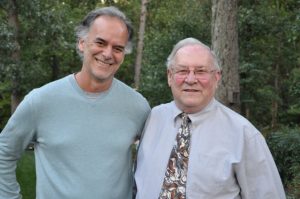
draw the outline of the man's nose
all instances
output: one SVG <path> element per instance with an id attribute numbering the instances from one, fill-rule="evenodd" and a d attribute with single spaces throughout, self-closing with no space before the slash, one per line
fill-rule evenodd
<path id="1" fill-rule="evenodd" d="M 195 75 L 194 71 L 189 71 L 189 72 L 185 80 L 186 83 L 193 83 L 197 82 L 197 79 Z"/>
<path id="2" fill-rule="evenodd" d="M 107 47 L 103 48 L 103 53 L 102 53 L 105 58 L 108 59 L 112 57 L 113 50 L 111 46 L 105 46 Z"/>

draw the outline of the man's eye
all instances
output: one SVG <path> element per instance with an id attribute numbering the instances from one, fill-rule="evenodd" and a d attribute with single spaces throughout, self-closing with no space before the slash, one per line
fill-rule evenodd
<path id="1" fill-rule="evenodd" d="M 104 46 L 106 44 L 103 42 L 99 41 L 95 43 L 99 46 Z"/>
<path id="2" fill-rule="evenodd" d="M 196 69 L 195 74 L 204 74 L 208 72 L 204 70 L 203 70 L 197 70 Z"/>
<path id="3" fill-rule="evenodd" d="M 115 52 L 120 52 L 118 53 L 124 52 L 124 48 L 114 48 Z"/>
<path id="4" fill-rule="evenodd" d="M 188 74 L 188 70 L 180 70 L 176 72 L 179 74 Z"/>

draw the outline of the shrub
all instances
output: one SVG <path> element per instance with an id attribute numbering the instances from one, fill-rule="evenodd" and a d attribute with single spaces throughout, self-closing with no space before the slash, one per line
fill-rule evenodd
<path id="1" fill-rule="evenodd" d="M 300 127 L 291 128 L 285 127 L 275 132 L 270 133 L 267 139 L 268 144 L 278 168 L 280 174 L 285 188 L 287 192 L 287 194 L 292 196 L 296 198 L 300 198 Z"/>

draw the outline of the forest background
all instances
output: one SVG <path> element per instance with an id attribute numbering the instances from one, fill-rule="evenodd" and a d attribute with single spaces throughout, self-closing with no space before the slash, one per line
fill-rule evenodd
<path id="1" fill-rule="evenodd" d="M 211 47 L 213 42 L 212 33 L 212 7 L 215 1 L 205 0 L 151 0 L 146 1 L 136 0 L 101 1 L 93 0 L 33 0 L 29 1 L 13 0 L 0 0 L 0 132 L 17 105 L 29 91 L 66 75 L 80 70 L 81 62 L 76 53 L 74 28 L 85 15 L 92 9 L 109 5 L 115 5 L 125 12 L 132 21 L 135 28 L 134 52 L 126 56 L 125 60 L 117 74 L 118 78 L 135 88 L 144 95 L 152 106 L 168 102 L 173 99 L 167 85 L 165 61 L 173 46 L 178 41 L 186 37 L 195 37 Z M 300 0 L 239 0 L 237 4 L 238 60 L 238 73 L 239 81 L 238 100 L 239 112 L 253 123 L 265 136 L 277 165 L 289 198 L 300 198 L 300 50 Z M 140 26 L 140 19 L 144 13 L 145 27 L 142 51 L 137 51 L 139 42 L 138 36 L 141 31 Z M 142 52 L 141 64 L 137 66 L 137 55 Z M 137 73 L 137 67 L 141 67 L 140 73 Z M 142 11 L 142 6 L 146 6 L 146 10 Z"/>

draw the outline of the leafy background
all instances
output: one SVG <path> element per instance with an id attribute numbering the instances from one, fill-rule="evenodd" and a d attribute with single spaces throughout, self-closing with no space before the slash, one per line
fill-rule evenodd
<path id="1" fill-rule="evenodd" d="M 265 136 L 277 165 L 289 198 L 300 198 L 300 154 L 300 99 L 300 0 L 239 0 L 238 12 L 241 102 L 241 114 L 248 118 Z M 80 60 L 75 51 L 75 43 L 74 28 L 86 13 L 96 7 L 108 5 L 116 5 L 127 14 L 132 21 L 137 35 L 141 2 L 137 0 L 102 1 L 90 0 L 83 1 L 77 0 L 37 0 L 25 1 L 17 0 L 20 31 L 18 36 L 19 46 L 13 42 L 15 37 L 14 30 L 9 26 L 7 18 L 7 10 L 10 0 L 0 0 L 0 132 L 10 116 L 10 98 L 13 87 L 12 80 L 17 78 L 20 82 L 17 89 L 23 96 L 34 88 L 39 87 L 49 82 L 79 70 L 81 66 Z M 145 33 L 140 92 L 147 98 L 152 106 L 170 101 L 172 97 L 166 81 L 166 70 L 165 61 L 173 45 L 179 40 L 186 37 L 195 37 L 207 44 L 211 45 L 211 2 L 207 0 L 188 0 L 184 1 L 172 0 L 151 0 L 148 4 L 148 10 Z M 29 187 L 29 191 L 22 187 L 24 198 L 35 198 L 26 194 L 34 192 L 34 173 L 32 152 L 27 151 L 18 168 L 18 176 L 22 186 Z M 117 77 L 133 87 L 135 51 L 128 55 L 118 73 Z M 20 60 L 17 64 L 10 57 L 11 53 L 19 47 L 21 51 Z M 274 106 L 279 106 L 276 113 Z M 24 180 L 32 179 L 31 183 Z"/>

